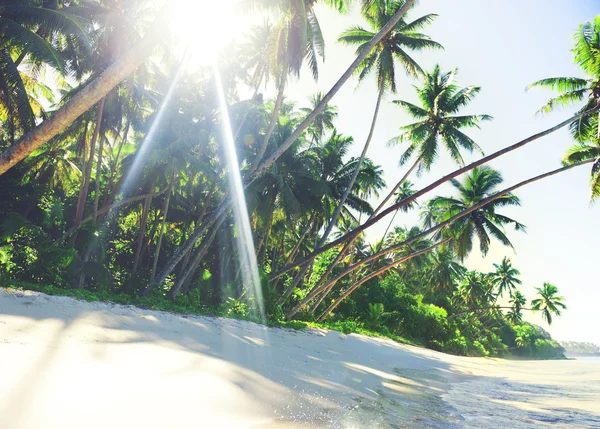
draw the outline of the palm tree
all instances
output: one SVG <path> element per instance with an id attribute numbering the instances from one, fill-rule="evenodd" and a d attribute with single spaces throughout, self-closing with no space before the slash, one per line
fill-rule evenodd
<path id="1" fill-rule="evenodd" d="M 503 296 L 504 292 L 509 292 L 511 298 L 516 291 L 517 286 L 522 284 L 521 280 L 516 277 L 521 274 L 518 270 L 512 266 L 510 259 L 505 257 L 500 264 L 494 264 L 496 271 L 490 274 L 499 296 Z"/>
<path id="2" fill-rule="evenodd" d="M 457 290 L 457 298 L 463 303 L 471 307 L 475 306 L 480 307 L 484 307 L 494 302 L 495 298 L 492 287 L 490 283 L 490 278 L 486 274 L 475 271 L 469 271 L 464 276 Z"/>
<path id="3" fill-rule="evenodd" d="M 425 269 L 424 277 L 428 286 L 433 292 L 451 295 L 455 288 L 457 283 L 465 274 L 466 268 L 458 262 L 456 256 L 449 247 L 444 247 L 432 252 L 428 263 Z"/>
<path id="4" fill-rule="evenodd" d="M 338 116 L 337 107 L 335 106 L 327 105 L 325 109 L 317 116 L 312 124 L 307 130 L 313 142 L 319 141 L 325 135 L 326 131 L 330 131 L 334 129 L 333 121 Z M 318 92 L 311 97 L 311 106 L 309 107 L 301 108 L 300 111 L 307 117 L 319 104 L 322 100 L 324 96 L 323 92 Z"/>
<path id="5" fill-rule="evenodd" d="M 573 165 L 586 160 L 594 160 L 591 169 L 590 185 L 591 189 L 591 200 L 593 201 L 600 197 L 600 139 L 596 139 L 591 143 L 578 143 L 569 148 L 563 160 L 563 165 Z"/>
<path id="6" fill-rule="evenodd" d="M 507 316 L 508 316 L 509 320 L 514 324 L 518 324 L 522 322 L 522 311 L 527 301 L 524 295 L 520 291 L 516 290 L 512 293 L 509 303 L 511 304 L 511 308 Z"/>
<path id="7" fill-rule="evenodd" d="M 281 0 L 274 3 L 268 2 L 267 6 L 276 9 L 280 18 L 274 32 L 273 50 L 270 56 L 273 58 L 272 70 L 277 70 L 277 82 L 278 91 L 270 121 L 256 155 L 247 174 L 252 174 L 258 167 L 264 156 L 274 129 L 277 124 L 277 119 L 284 97 L 284 92 L 288 75 L 293 73 L 299 76 L 302 64 L 306 61 L 316 81 L 318 77 L 318 57 L 324 58 L 324 40 L 318 20 L 314 10 L 314 1 L 299 1 Z"/>
<path id="8" fill-rule="evenodd" d="M 61 53 L 61 44 L 67 36 L 77 41 L 83 46 L 90 42 L 87 37 L 83 17 L 69 13 L 74 10 L 81 12 L 85 8 L 70 8 L 58 2 L 45 2 L 33 0 L 26 0 L 17 2 L 3 2 L 0 6 L 0 116 L 6 116 L 8 120 L 8 132 L 12 145 L 18 127 L 19 131 L 25 133 L 34 127 L 36 116 L 32 108 L 26 77 L 17 69 L 24 60 L 40 65 L 48 65 L 61 74 L 65 74 L 69 71 L 67 61 Z"/>
<path id="9" fill-rule="evenodd" d="M 414 59 L 410 56 L 408 51 L 443 48 L 441 45 L 418 31 L 432 23 L 437 15 L 429 14 L 410 22 L 400 19 L 388 33 L 372 48 L 356 70 L 360 83 L 373 72 L 377 75 L 378 95 L 370 129 L 352 180 L 345 196 L 343 196 L 326 229 L 321 240 L 324 244 L 336 221 L 336 220 L 364 160 L 372 139 L 378 116 L 380 105 L 386 90 L 396 93 L 396 76 L 397 72 L 395 62 L 398 61 L 409 76 L 416 78 L 425 73 Z M 357 46 L 356 54 L 360 55 L 381 30 L 404 5 L 402 1 L 385 1 L 376 3 L 363 10 L 363 14 L 371 29 L 367 29 L 357 26 L 350 28 L 339 37 L 339 41 L 349 45 Z"/>
<path id="10" fill-rule="evenodd" d="M 403 133 L 391 140 L 388 144 L 393 145 L 408 143 L 409 147 L 405 150 L 400 159 L 400 166 L 404 165 L 416 154 L 416 159 L 405 175 L 396 185 L 391 192 L 395 191 L 416 167 L 418 173 L 424 170 L 428 172 L 440 153 L 439 144 L 443 144 L 453 160 L 460 166 L 464 166 L 464 161 L 460 152 L 461 148 L 471 152 L 476 149 L 483 154 L 482 150 L 470 137 L 463 133 L 462 129 L 469 128 L 478 128 L 481 121 L 493 119 L 488 115 L 463 115 L 459 113 L 480 91 L 480 87 L 472 86 L 461 88 L 455 83 L 457 69 L 447 73 L 443 73 L 437 64 L 431 73 L 425 73 L 423 86 L 415 88 L 422 106 L 402 100 L 395 100 L 394 103 L 402 107 L 418 121 L 402 127 Z M 390 197 L 389 195 L 379 206 L 383 207 Z"/>
<path id="11" fill-rule="evenodd" d="M 550 112 L 557 107 L 570 106 L 583 102 L 583 106 L 579 108 L 578 113 L 584 113 L 591 110 L 596 110 L 600 103 L 600 15 L 592 21 L 581 25 L 575 36 L 575 45 L 573 49 L 574 60 L 585 74 L 585 78 L 575 77 L 562 77 L 548 78 L 537 81 L 528 86 L 528 90 L 534 88 L 545 88 L 559 92 L 559 95 L 549 100 L 539 111 L 545 113 Z M 599 114 L 589 114 L 581 117 L 570 124 L 571 135 L 577 143 L 569 149 L 564 159 L 566 165 L 589 159 L 598 160 L 592 165 L 591 174 L 591 197 L 592 201 L 600 195 L 600 139 Z"/>
<path id="12" fill-rule="evenodd" d="M 423 74 L 423 70 L 410 55 L 407 51 L 442 48 L 440 44 L 430 39 L 430 37 L 418 31 L 430 24 L 435 18 L 436 14 L 429 14 L 421 17 L 409 23 L 402 18 L 395 22 L 388 33 L 380 37 L 381 32 L 397 17 L 398 13 L 411 7 L 413 3 L 407 2 L 386 0 L 382 2 L 368 2 L 363 9 L 363 14 L 371 29 L 368 30 L 358 26 L 353 27 L 341 34 L 338 40 L 346 44 L 357 46 L 356 57 L 364 57 L 355 70 L 358 75 L 359 83 L 373 72 L 377 75 L 378 95 L 369 133 L 352 177 L 316 247 L 320 248 L 327 240 L 339 217 L 346 200 L 352 189 L 364 161 L 373 136 L 381 102 L 386 90 L 396 93 L 396 70 L 395 61 L 399 61 L 407 75 L 415 78 Z M 319 282 L 319 287 L 332 269 L 341 259 L 352 243 L 348 243 L 343 249 Z M 295 287 L 311 264 L 304 264 L 292 283 L 291 287 Z M 374 39 L 378 41 L 373 45 Z"/>
<path id="13" fill-rule="evenodd" d="M 398 202 L 403 200 L 413 195 L 415 192 L 412 182 L 408 180 L 404 180 L 401 184 L 395 188 L 396 196 L 395 201 Z M 393 223 L 397 214 L 399 210 L 401 210 L 406 213 L 419 204 L 414 201 L 395 211 L 383 235 L 385 237 Z"/>
<path id="14" fill-rule="evenodd" d="M 512 194 L 508 193 L 473 211 L 453 224 L 451 228 L 456 234 L 454 244 L 458 257 L 463 260 L 472 249 L 474 236 L 477 236 L 482 254 L 487 254 L 492 236 L 503 244 L 512 247 L 511 243 L 504 231 L 504 226 L 512 224 L 516 230 L 524 230 L 525 226 L 514 220 L 497 212 L 498 208 L 520 205 L 519 198 Z M 455 179 L 449 181 L 458 192 L 458 197 L 436 197 L 429 202 L 430 206 L 436 218 L 436 223 L 444 221 L 468 209 L 488 197 L 496 191 L 497 186 L 503 182 L 501 174 L 497 171 L 487 166 L 474 168 L 466 178 L 461 182 Z"/>
<path id="15" fill-rule="evenodd" d="M 542 311 L 542 317 L 546 320 L 549 325 L 552 323 L 552 316 L 555 315 L 559 316 L 561 313 L 561 309 L 567 309 L 567 306 L 563 302 L 564 298 L 560 296 L 557 296 L 558 288 L 551 284 L 544 282 L 544 283 L 542 288 L 536 288 L 539 298 L 533 299 L 531 302 L 532 311 Z"/>

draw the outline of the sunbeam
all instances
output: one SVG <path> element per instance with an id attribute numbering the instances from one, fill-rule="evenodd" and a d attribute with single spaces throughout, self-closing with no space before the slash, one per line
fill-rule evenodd
<path id="1" fill-rule="evenodd" d="M 265 320 L 264 306 L 256 256 L 254 249 L 253 239 L 239 167 L 239 163 L 235 147 L 226 98 L 223 89 L 218 65 L 215 63 L 213 67 L 222 117 L 222 131 L 224 135 L 226 162 L 228 169 L 228 178 L 229 188 L 232 196 L 234 217 L 238 231 L 236 235 L 236 245 L 238 249 L 239 261 L 242 272 L 244 287 L 256 302 L 261 320 Z"/>

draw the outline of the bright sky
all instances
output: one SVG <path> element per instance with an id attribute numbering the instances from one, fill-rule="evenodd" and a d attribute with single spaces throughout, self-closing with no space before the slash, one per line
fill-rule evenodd
<path id="1" fill-rule="evenodd" d="M 580 75 L 571 57 L 572 35 L 579 24 L 592 19 L 599 11 L 600 1 L 566 2 L 559 0 L 539 0 L 492 2 L 477 0 L 421 0 L 420 5 L 410 13 L 409 19 L 435 12 L 440 16 L 426 33 L 445 46 L 445 51 L 418 53 L 413 56 L 428 70 L 437 62 L 446 70 L 459 67 L 458 83 L 464 85 L 481 85 L 482 92 L 469 109 L 471 113 L 487 113 L 495 117 L 494 121 L 485 123 L 481 131 L 469 133 L 488 154 L 557 123 L 570 116 L 575 108 L 540 117 L 533 115 L 551 94 L 543 92 L 524 92 L 526 85 L 543 77 Z M 528 233 L 509 232 L 517 253 L 496 243 L 484 260 L 476 250 L 466 263 L 471 268 L 489 272 L 506 254 L 522 274 L 523 292 L 531 299 L 544 281 L 556 284 L 570 308 L 548 328 L 540 317 L 527 315 L 527 319 L 546 328 L 559 340 L 590 341 L 600 344 L 600 332 L 597 328 L 596 308 L 600 298 L 600 286 L 597 273 L 597 244 L 600 240 L 600 209 L 589 204 L 589 168 L 582 167 L 523 188 L 517 192 L 522 202 L 522 208 L 506 209 L 504 213 L 527 225 Z M 287 97 L 305 106 L 309 95 L 318 90 L 327 91 L 351 62 L 355 51 L 336 42 L 338 35 L 349 26 L 363 23 L 357 7 L 346 16 L 339 16 L 320 4 L 317 11 L 326 42 L 326 63 L 321 67 L 319 83 L 315 83 L 305 71 L 299 81 L 291 81 Z M 562 130 L 494 162 L 492 166 L 502 172 L 507 186 L 559 166 L 561 158 L 571 141 L 566 130 Z M 389 101 L 400 98 L 416 101 L 411 79 L 399 74 L 397 95 L 387 95 L 368 156 L 384 167 L 386 181 L 391 187 L 404 172 L 397 164 L 402 148 L 388 148 L 385 143 L 398 133 L 399 126 L 409 123 L 412 119 Z M 354 154 L 359 154 L 367 134 L 376 98 L 375 78 L 371 78 L 356 89 L 356 80 L 347 84 L 332 101 L 339 109 L 338 130 L 356 139 Z M 411 178 L 419 188 L 455 168 L 448 157 L 441 157 L 430 174 Z M 412 224 L 418 219 L 416 213 L 397 217 L 400 223 Z M 385 224 L 371 230 L 372 238 L 382 235 Z M 435 194 L 448 192 L 449 188 L 439 188 Z"/>

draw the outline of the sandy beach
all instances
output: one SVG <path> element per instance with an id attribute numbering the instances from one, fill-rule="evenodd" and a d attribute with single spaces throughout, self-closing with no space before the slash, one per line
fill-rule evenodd
<path id="1" fill-rule="evenodd" d="M 218 318 L 178 315 L 110 304 L 82 302 L 69 298 L 0 289 L 0 429 L 130 428 L 295 428 L 479 428 L 600 427 L 600 362 L 568 361 L 533 361 L 525 362 L 451 356 L 382 339 L 316 330 L 297 331 L 264 327 L 253 323 Z"/>

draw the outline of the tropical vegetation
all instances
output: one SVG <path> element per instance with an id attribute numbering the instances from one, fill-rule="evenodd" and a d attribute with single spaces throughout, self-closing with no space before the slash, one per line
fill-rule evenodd
<path id="1" fill-rule="evenodd" d="M 579 112 L 557 126 L 484 156 L 485 145 L 468 134 L 493 118 L 467 112 L 481 87 L 458 85 L 457 70 L 425 69 L 419 63 L 420 51 L 441 49 L 443 41 L 433 41 L 425 32 L 435 24 L 435 14 L 412 17 L 415 0 L 366 0 L 360 3 L 363 20 L 340 34 L 338 42 L 356 47 L 356 58 L 328 92 L 307 94 L 304 103 L 291 103 L 285 96 L 295 77 L 308 72 L 314 80 L 327 65 L 326 48 L 313 0 L 240 0 L 240 5 L 265 19 L 228 45 L 210 66 L 185 67 L 188 51 L 179 52 L 166 22 L 165 4 L 136 0 L 85 1 L 1 0 L 0 9 L 0 281 L 6 286 L 176 311 L 212 314 L 296 327 L 321 325 L 348 332 L 361 332 L 411 342 L 451 353 L 487 356 L 562 357 L 563 349 L 541 328 L 523 320 L 525 312 L 537 312 L 551 325 L 567 306 L 555 285 L 522 285 L 521 273 L 508 258 L 495 262 L 493 273 L 474 270 L 464 262 L 474 251 L 486 255 L 493 241 L 512 249 L 512 237 L 526 228 L 506 212 L 518 213 L 518 188 L 582 165 L 592 164 L 592 199 L 599 195 L 600 18 L 582 25 L 576 36 L 574 58 L 586 77 L 545 79 L 532 84 L 560 91 L 541 111 L 574 102 L 582 102 Z M 503 189 L 503 176 L 489 162 L 567 125 L 575 142 L 560 167 Z M 406 101 L 406 93 L 392 103 L 413 119 L 398 125 L 401 134 L 389 143 L 400 162 L 397 182 L 386 185 L 381 167 L 368 157 L 381 105 L 396 91 L 398 79 L 409 79 L 419 102 Z M 338 127 L 338 109 L 332 100 L 341 87 L 375 77 L 374 113 L 364 124 L 369 130 L 366 142 L 357 142 Z M 434 173 L 441 152 L 447 152 L 458 168 L 419 190 L 409 179 L 411 174 Z M 349 0 L 323 1 L 340 14 L 348 10 Z M 384 235 L 375 240 L 366 231 L 377 224 L 386 225 Z M 420 221 L 409 225 L 401 218 L 408 212 L 420 213 Z M 481 153 L 482 157 L 466 165 L 464 153 Z M 426 195 L 444 185 L 451 190 L 441 195 Z M 359 157 L 350 156 L 355 143 L 362 147 Z"/>

